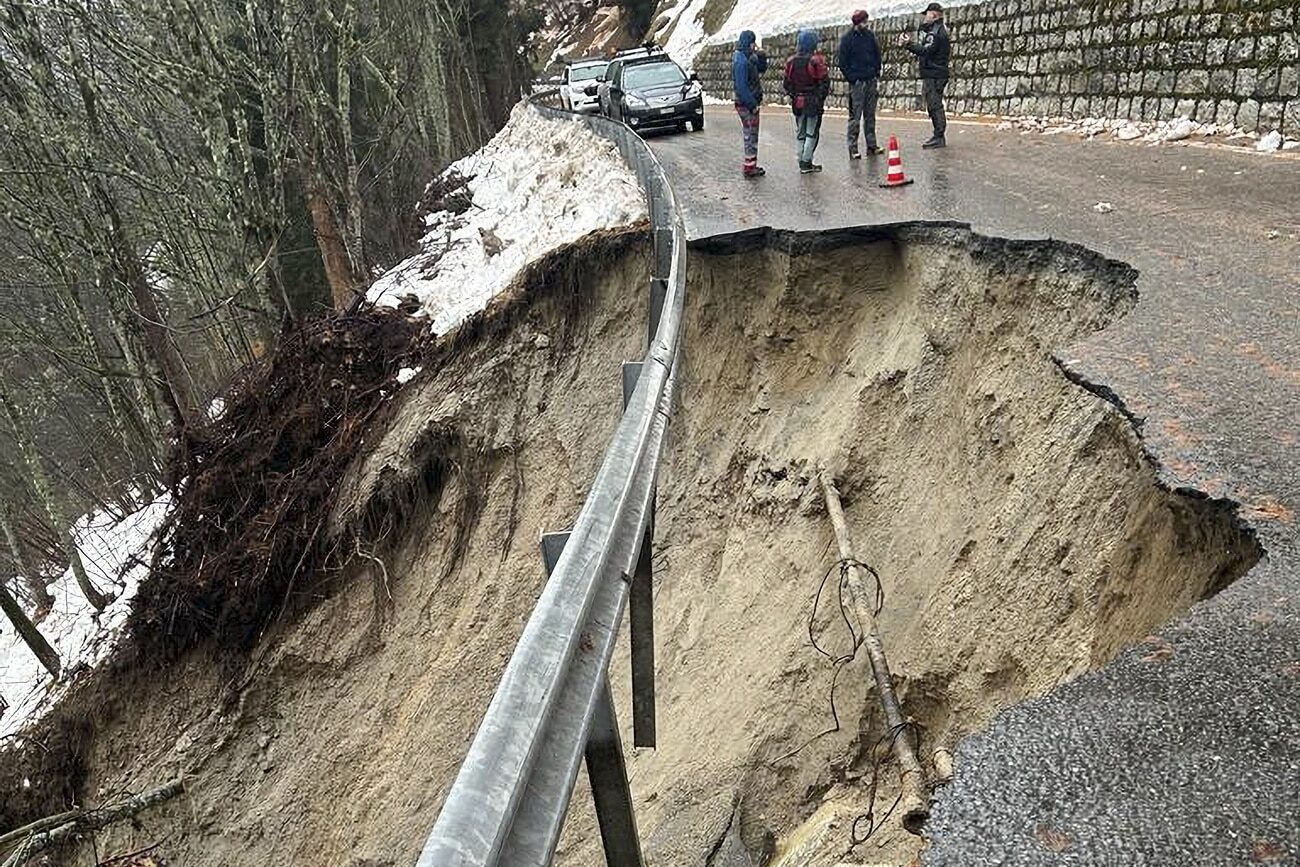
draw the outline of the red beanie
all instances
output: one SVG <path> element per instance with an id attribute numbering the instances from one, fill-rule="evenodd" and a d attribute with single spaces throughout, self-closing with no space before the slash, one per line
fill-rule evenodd
<path id="1" fill-rule="evenodd" d="M 863 23 L 868 19 L 868 11 L 860 9 L 853 12 L 851 19 L 852 24 L 857 25 Z"/>

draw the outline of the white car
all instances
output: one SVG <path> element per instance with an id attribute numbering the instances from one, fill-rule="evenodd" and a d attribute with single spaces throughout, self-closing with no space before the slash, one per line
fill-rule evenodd
<path id="1" fill-rule="evenodd" d="M 569 111 L 599 113 L 599 100 L 596 88 L 598 81 L 605 73 L 608 63 L 602 59 L 577 60 L 566 65 L 560 86 L 561 107 Z"/>

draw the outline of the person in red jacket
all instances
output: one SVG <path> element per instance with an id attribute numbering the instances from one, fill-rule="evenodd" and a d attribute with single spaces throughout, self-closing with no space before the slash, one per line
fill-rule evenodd
<path id="1" fill-rule="evenodd" d="M 819 140 L 825 103 L 830 91 L 829 68 L 823 55 L 817 51 L 818 35 L 814 30 L 801 30 L 797 38 L 797 53 L 788 60 L 785 67 L 784 88 L 789 97 L 796 124 L 797 151 L 800 171 L 805 174 L 822 171 L 822 167 L 812 162 Z"/>

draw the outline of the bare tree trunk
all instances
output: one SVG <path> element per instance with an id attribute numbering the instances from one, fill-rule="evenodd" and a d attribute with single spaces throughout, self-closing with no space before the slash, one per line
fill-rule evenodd
<path id="1" fill-rule="evenodd" d="M 78 585 L 86 599 L 98 611 L 102 611 L 112 599 L 98 591 L 88 577 L 76 545 L 75 535 L 50 487 L 47 475 L 38 455 L 33 450 L 20 423 L 17 411 L 7 393 L 0 389 L 0 407 L 8 419 L 20 454 L 28 472 L 30 482 L 45 510 L 52 527 L 60 536 L 64 550 Z"/>
<path id="2" fill-rule="evenodd" d="M 343 233 L 336 218 L 325 182 L 313 165 L 307 173 L 306 197 L 313 224 L 314 232 L 321 253 L 334 307 L 339 310 L 347 308 L 355 297 L 359 281 L 353 272 Z"/>
<path id="3" fill-rule="evenodd" d="M 137 425 L 148 448 L 148 456 L 155 469 L 161 467 L 160 446 L 165 426 L 161 418 L 156 398 L 159 389 L 148 386 L 156 380 L 142 356 L 142 352 L 138 347 L 138 333 L 123 321 L 123 316 L 130 316 L 129 312 L 122 311 L 118 303 L 112 303 L 113 314 L 110 318 L 109 326 L 121 352 L 127 370 L 132 373 L 131 382 L 135 400 L 127 402 L 127 407 L 131 410 L 133 422 Z M 109 302 L 117 302 L 118 298 L 111 298 Z"/>
<path id="4" fill-rule="evenodd" d="M 8 504 L 7 502 L 0 502 L 0 530 L 2 530 L 11 553 L 11 558 L 17 573 L 21 575 L 36 608 L 35 621 L 39 622 L 53 608 L 54 600 L 47 588 L 41 575 L 30 567 L 22 550 L 20 541 L 14 530 Z"/>
<path id="5" fill-rule="evenodd" d="M 355 0 L 346 0 L 338 42 L 336 81 L 338 108 L 337 122 L 341 138 L 341 150 L 346 166 L 345 194 L 341 197 L 346 201 L 346 246 L 352 266 L 352 273 L 364 283 L 365 267 L 363 244 L 363 212 L 359 179 L 359 169 L 352 134 L 351 69 L 356 49 L 356 33 L 358 12 Z"/>
<path id="6" fill-rule="evenodd" d="M 133 444 L 128 433 L 115 385 L 107 374 L 108 365 L 90 323 L 84 306 L 76 288 L 69 285 L 63 299 L 69 310 L 74 329 L 84 345 L 93 366 L 98 373 L 97 377 L 114 432 L 120 442 L 129 450 Z"/>
<path id="7" fill-rule="evenodd" d="M 58 654 L 39 631 L 4 584 L 0 581 L 0 608 L 13 625 L 15 629 L 41 663 L 56 680 L 60 677 L 61 665 Z"/>
<path id="8" fill-rule="evenodd" d="M 147 346 L 167 388 L 169 402 L 178 426 L 193 428 L 201 418 L 189 372 L 171 335 L 141 261 L 124 236 L 115 207 L 104 195 L 105 203 L 108 211 L 114 247 L 114 254 L 121 269 L 121 275 L 134 303 Z"/>

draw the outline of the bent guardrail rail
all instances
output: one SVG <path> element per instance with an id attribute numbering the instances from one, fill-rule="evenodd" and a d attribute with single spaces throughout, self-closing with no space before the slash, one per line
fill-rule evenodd
<path id="1" fill-rule="evenodd" d="M 649 346 L 641 364 L 629 366 L 636 385 L 625 395 L 626 407 L 587 497 L 517 645 L 418 860 L 418 867 L 481 867 L 550 864 L 585 750 L 588 758 L 607 857 L 613 867 L 640 866 L 641 859 L 606 673 L 639 558 L 648 583 L 648 528 L 652 522 L 655 480 L 674 392 L 676 365 L 681 350 L 686 268 L 685 229 L 672 191 L 652 151 L 629 128 L 604 118 L 582 116 L 591 129 L 615 141 L 646 192 L 652 228 Z M 539 110 L 572 119 L 574 115 L 537 104 L 550 93 L 537 93 L 531 98 Z M 618 764 L 613 770 L 594 767 L 600 755 Z"/>

